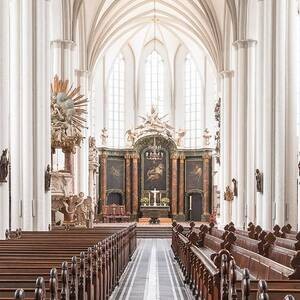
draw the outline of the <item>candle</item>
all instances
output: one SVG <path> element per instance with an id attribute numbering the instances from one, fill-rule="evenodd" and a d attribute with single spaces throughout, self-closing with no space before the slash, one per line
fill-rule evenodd
<path id="1" fill-rule="evenodd" d="M 189 198 L 190 202 L 189 209 L 192 210 L 192 198 L 191 194 Z"/>

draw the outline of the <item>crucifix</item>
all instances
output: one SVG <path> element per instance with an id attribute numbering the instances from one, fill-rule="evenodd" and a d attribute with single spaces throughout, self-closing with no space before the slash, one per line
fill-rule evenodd
<path id="1" fill-rule="evenodd" d="M 156 190 L 156 188 L 153 188 L 155 189 L 151 191 L 152 194 L 153 192 L 153 197 L 154 201 L 153 206 L 157 206 L 156 198 L 158 193 L 160 193 L 160 192 Z"/>

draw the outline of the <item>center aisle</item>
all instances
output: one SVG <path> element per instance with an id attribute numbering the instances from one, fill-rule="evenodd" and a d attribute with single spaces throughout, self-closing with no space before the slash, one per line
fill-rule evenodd
<path id="1" fill-rule="evenodd" d="M 131 263 L 122 277 L 119 288 L 114 292 L 110 299 L 123 300 L 134 300 L 175 299 L 192 299 L 189 290 L 185 288 L 182 276 L 173 257 L 170 245 L 171 241 L 168 239 L 140 239 L 138 242 L 138 247 Z"/>

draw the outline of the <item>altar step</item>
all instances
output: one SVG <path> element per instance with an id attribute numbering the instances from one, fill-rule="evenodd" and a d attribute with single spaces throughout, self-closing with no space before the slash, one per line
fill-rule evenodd
<path id="1" fill-rule="evenodd" d="M 170 218 L 159 218 L 160 222 L 160 225 L 170 225 L 170 227 L 172 223 L 172 219 Z M 149 223 L 149 218 L 139 218 L 138 222 L 139 224 L 143 224 L 148 225 Z"/>
<path id="2" fill-rule="evenodd" d="M 148 225 L 138 224 L 137 229 L 137 238 L 147 238 L 156 239 L 154 238 L 163 239 L 171 239 L 172 233 L 172 226 L 160 225 Z"/>

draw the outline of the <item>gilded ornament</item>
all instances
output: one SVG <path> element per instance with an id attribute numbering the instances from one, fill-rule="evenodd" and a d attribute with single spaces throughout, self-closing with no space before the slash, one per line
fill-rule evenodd
<path id="1" fill-rule="evenodd" d="M 51 144 L 52 148 L 62 148 L 64 152 L 71 152 L 75 153 L 75 147 L 80 145 L 84 137 L 81 131 L 85 128 L 86 120 L 82 115 L 87 114 L 86 106 L 87 108 L 87 98 L 80 94 L 80 87 L 73 88 L 72 84 L 69 88 L 69 80 L 60 80 L 56 74 L 51 85 Z"/>

